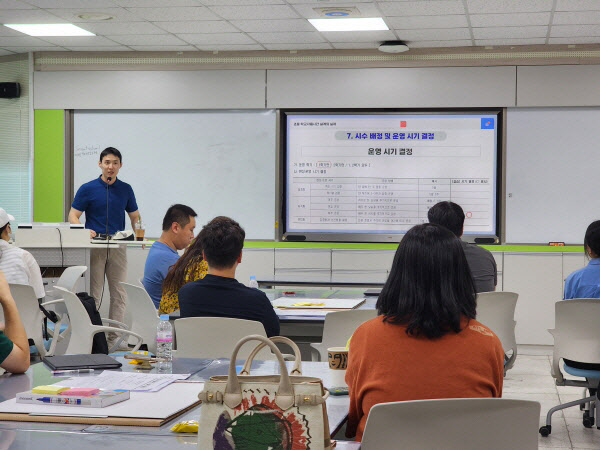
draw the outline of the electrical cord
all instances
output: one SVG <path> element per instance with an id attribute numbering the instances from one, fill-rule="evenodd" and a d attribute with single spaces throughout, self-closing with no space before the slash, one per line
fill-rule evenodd
<path id="1" fill-rule="evenodd" d="M 107 243 L 106 244 L 106 255 L 104 267 L 104 271 L 102 279 L 102 288 L 101 295 L 99 301 L 98 311 L 101 309 L 103 298 L 104 291 L 106 283 L 106 278 L 107 266 L 109 255 L 109 248 L 111 236 L 109 235 L 108 228 L 109 199 L 109 188 L 110 186 L 107 182 L 106 193 L 106 220 L 105 231 Z M 107 181 L 110 182 L 112 178 L 108 176 Z"/>

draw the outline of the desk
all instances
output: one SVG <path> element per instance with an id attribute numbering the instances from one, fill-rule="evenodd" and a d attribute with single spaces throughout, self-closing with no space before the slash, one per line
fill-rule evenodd
<path id="1" fill-rule="evenodd" d="M 311 351 L 307 344 L 315 342 L 321 342 L 323 333 L 323 329 L 325 318 L 323 315 L 318 316 L 312 315 L 310 310 L 306 310 L 304 315 L 294 315 L 286 314 L 285 310 L 276 309 L 277 314 L 280 322 L 280 334 L 290 338 L 298 344 L 302 352 L 302 360 L 310 360 Z M 267 296 L 271 302 L 280 297 L 307 298 L 366 298 L 365 302 L 356 309 L 375 309 L 377 297 L 363 297 L 364 289 L 335 289 L 331 290 L 321 289 L 296 289 L 292 291 L 288 289 L 261 289 Z M 180 312 L 177 310 L 170 314 L 170 320 L 173 321 L 180 318 Z"/>
<path id="2" fill-rule="evenodd" d="M 88 449 L 96 449 L 102 447 L 121 449 L 142 448 L 149 449 L 196 448 L 189 446 L 196 443 L 196 435 L 172 433 L 169 429 L 174 423 L 184 420 L 198 419 L 200 405 L 160 427 L 115 426 L 111 425 L 92 425 L 6 421 L 0 421 L 0 449 L 29 449 L 40 446 L 49 449 L 69 448 Z M 45 365 L 39 363 L 34 365 L 24 375 L 0 375 L 0 396 L 2 400 L 14 397 L 16 393 L 31 389 L 34 385 L 55 383 L 63 378 L 53 377 Z M 174 358 L 173 373 L 193 373 L 189 380 L 205 380 L 214 375 L 222 375 L 227 373 L 229 361 L 225 359 L 212 360 L 206 367 L 207 360 L 188 358 Z M 331 434 L 340 428 L 346 419 L 349 403 L 348 396 L 331 397 L 326 400 Z M 329 379 L 328 363 L 320 362 L 302 362 L 303 375 L 321 377 L 327 387 Z M 274 361 L 254 361 L 252 367 L 252 375 L 270 374 L 279 373 L 278 364 Z M 122 358 L 117 358 L 124 364 L 121 370 L 129 372 L 135 371 L 134 367 Z M 354 449 L 359 448 L 356 443 L 342 443 L 341 449 Z M 6 445 L 11 439 L 15 441 L 10 444 Z M 154 368 L 150 373 L 156 373 Z"/>
<path id="3" fill-rule="evenodd" d="M 262 280 L 257 280 L 259 288 L 272 288 L 275 286 L 289 286 L 312 287 L 340 287 L 359 288 L 363 287 L 375 288 L 379 288 L 383 287 L 384 283 L 378 282 L 344 282 L 322 281 L 284 281 Z"/>

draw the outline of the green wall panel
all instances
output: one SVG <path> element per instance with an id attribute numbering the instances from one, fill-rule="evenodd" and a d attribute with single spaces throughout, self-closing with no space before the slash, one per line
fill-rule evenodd
<path id="1" fill-rule="evenodd" d="M 64 136 L 65 132 L 64 119 L 64 110 L 34 110 L 34 191 L 33 195 L 34 215 L 34 221 L 49 222 L 59 222 L 64 220 L 64 204 L 63 200 L 64 192 Z"/>

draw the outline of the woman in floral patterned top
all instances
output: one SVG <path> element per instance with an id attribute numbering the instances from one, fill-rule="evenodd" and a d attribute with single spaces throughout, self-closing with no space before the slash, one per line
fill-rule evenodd
<path id="1" fill-rule="evenodd" d="M 178 291 L 185 284 L 192 281 L 203 278 L 207 273 L 208 267 L 202 256 L 202 249 L 200 243 L 200 239 L 196 238 L 188 247 L 184 253 L 170 269 L 163 283 L 163 289 L 159 309 L 159 314 L 168 314 L 179 309 Z"/>

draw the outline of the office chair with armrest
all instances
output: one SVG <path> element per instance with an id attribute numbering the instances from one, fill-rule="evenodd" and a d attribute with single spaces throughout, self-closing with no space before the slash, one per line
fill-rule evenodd
<path id="1" fill-rule="evenodd" d="M 568 365 L 564 360 L 600 365 L 600 328 L 597 321 L 600 316 L 600 299 L 570 299 L 556 302 L 555 307 L 555 329 L 548 330 L 554 338 L 554 346 L 551 373 L 555 380 L 557 386 L 569 386 L 582 387 L 589 391 L 589 396 L 578 400 L 558 405 L 549 410 L 546 417 L 546 425 L 539 429 L 540 434 L 545 437 L 551 433 L 551 416 L 557 411 L 573 406 L 586 407 L 583 416 L 583 426 L 590 429 L 594 424 L 600 408 L 600 402 L 598 398 L 598 389 L 600 381 L 600 370 L 582 370 Z M 566 379 L 560 369 L 560 362 L 563 358 L 563 368 L 566 373 L 574 376 L 586 378 L 584 380 Z"/>
<path id="2" fill-rule="evenodd" d="M 119 346 L 124 336 L 132 336 L 138 339 L 135 347 L 130 351 L 137 351 L 143 342 L 143 338 L 138 334 L 128 330 L 125 324 L 114 320 L 102 318 L 102 322 L 117 326 L 105 326 L 93 325 L 87 312 L 77 295 L 63 288 L 56 288 L 62 292 L 64 302 L 66 306 L 69 317 L 71 336 L 66 352 L 69 354 L 88 354 L 92 352 L 93 337 L 96 333 L 103 332 L 114 332 L 120 336 L 109 350 L 109 353 L 114 352 Z"/>
<path id="3" fill-rule="evenodd" d="M 326 314 L 323 330 L 323 335 L 321 343 L 311 343 L 311 356 L 313 361 L 328 361 L 327 348 L 332 347 L 346 346 L 347 341 L 352 335 L 356 328 L 364 322 L 377 316 L 377 311 L 374 309 L 354 309 L 354 310 L 330 312 Z"/>
<path id="4" fill-rule="evenodd" d="M 517 346 L 515 334 L 516 321 L 514 319 L 515 309 L 518 297 L 518 293 L 508 292 L 489 292 L 477 294 L 477 314 L 476 319 L 483 324 L 489 327 L 499 338 L 506 356 L 504 366 L 504 375 L 514 365 L 517 355 Z M 512 350 L 512 354 L 508 355 Z"/>
<path id="5" fill-rule="evenodd" d="M 151 298 L 143 287 L 123 282 L 120 282 L 126 291 L 127 297 L 126 302 L 127 306 L 127 310 L 131 315 L 131 331 L 137 333 L 142 336 L 145 343 L 151 353 L 156 354 L 156 331 L 158 323 L 160 320 L 154 304 Z"/>
<path id="6" fill-rule="evenodd" d="M 9 288 L 14 299 L 28 338 L 33 341 L 41 357 L 54 355 L 58 341 L 62 339 L 62 335 L 53 338 L 48 350 L 45 348 L 43 336 L 43 325 L 44 315 L 39 307 L 40 304 L 32 286 L 19 284 L 9 284 Z M 59 329 L 65 317 L 63 314 L 55 325 L 55 329 Z M 56 301 L 41 303 L 44 307 L 55 304 Z"/>
<path id="7" fill-rule="evenodd" d="M 536 431 L 539 422 L 540 406 L 539 402 L 496 398 L 463 398 L 459 399 L 437 399 L 384 403 L 373 406 L 367 419 L 361 445 L 361 450 L 377 450 L 391 448 L 418 450 L 442 449 L 447 450 L 503 450 L 508 449 L 533 450 L 538 448 L 538 437 Z"/>

